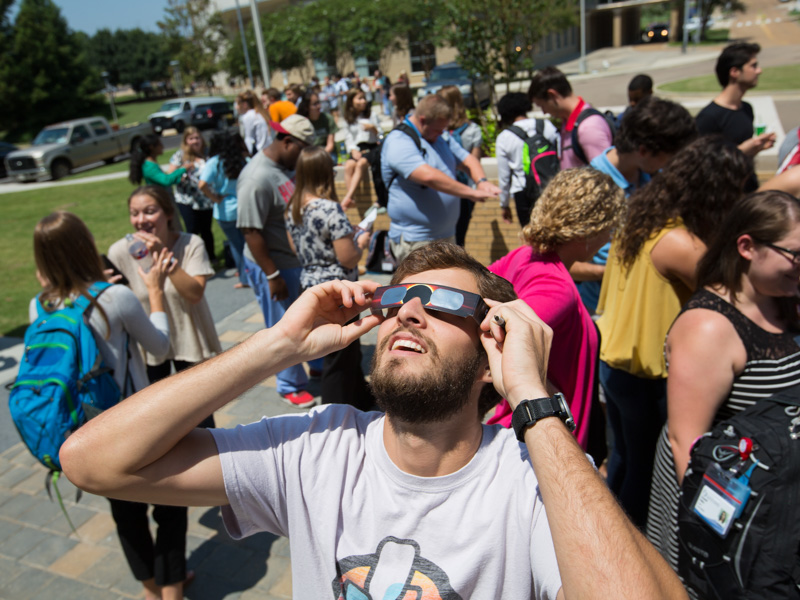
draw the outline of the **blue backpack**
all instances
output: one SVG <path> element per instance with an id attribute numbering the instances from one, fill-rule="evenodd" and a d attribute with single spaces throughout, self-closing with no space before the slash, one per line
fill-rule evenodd
<path id="1" fill-rule="evenodd" d="M 120 389 L 113 377 L 113 371 L 104 364 L 88 322 L 87 310 L 93 304 L 82 294 L 75 301 L 67 300 L 63 309 L 48 312 L 36 299 L 38 316 L 25 332 L 24 351 L 16 381 L 11 387 L 9 398 L 10 414 L 23 441 L 34 456 L 54 474 L 54 483 L 61 468 L 58 451 L 65 439 L 88 419 L 117 404 L 121 398 Z M 97 281 L 88 290 L 88 294 L 95 299 L 112 284 Z"/>

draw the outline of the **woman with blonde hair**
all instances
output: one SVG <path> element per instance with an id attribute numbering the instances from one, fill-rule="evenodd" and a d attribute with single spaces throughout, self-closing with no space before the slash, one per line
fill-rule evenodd
<path id="1" fill-rule="evenodd" d="M 334 184 L 333 165 L 329 155 L 321 146 L 310 146 L 301 151 L 296 164 L 296 187 L 284 214 L 290 243 L 302 265 L 301 288 L 306 288 L 335 279 L 355 281 L 359 278 L 357 266 L 364 248 L 368 245 L 370 236 L 367 232 L 354 230 L 337 200 Z M 323 404 L 344 402 L 366 411 L 373 405 L 373 398 L 367 387 L 361 367 L 361 343 L 357 340 L 347 347 L 324 358 L 321 384 Z"/>
<path id="2" fill-rule="evenodd" d="M 347 94 L 344 112 L 344 119 L 346 123 L 345 134 L 345 148 L 349 157 L 344 164 L 346 193 L 341 202 L 343 208 L 348 209 L 354 202 L 353 197 L 358 186 L 369 168 L 376 164 L 380 156 L 380 125 L 377 115 L 372 115 L 372 107 L 367 101 L 365 94 L 359 89 L 350 89 Z"/>
<path id="3" fill-rule="evenodd" d="M 602 413 L 592 410 L 595 388 L 598 336 L 594 323 L 581 301 L 577 288 L 569 273 L 570 266 L 575 262 L 591 257 L 609 238 L 624 212 L 624 194 L 609 176 L 588 167 L 558 172 L 534 206 L 529 224 L 522 231 L 522 237 L 526 244 L 489 266 L 491 271 L 511 282 L 518 296 L 527 302 L 554 331 L 548 367 L 548 381 L 566 397 L 577 425 L 574 434 L 581 447 L 590 452 L 599 464 L 605 455 Z M 490 422 L 510 427 L 512 412 L 504 400 L 497 408 Z"/>
<path id="4" fill-rule="evenodd" d="M 465 150 L 479 160 L 481 159 L 482 131 L 478 125 L 467 118 L 462 94 L 458 87 L 453 85 L 443 87 L 436 93 L 447 102 L 451 109 L 451 118 L 448 127 L 447 135 L 454 138 Z M 465 243 L 465 239 L 475 202 L 461 197 L 459 218 L 456 224 L 456 243 L 463 247 Z M 456 178 L 459 182 L 472 187 L 474 183 L 467 173 L 457 169 Z"/>
<path id="5" fill-rule="evenodd" d="M 164 288 L 166 272 L 161 266 L 172 261 L 172 253 L 165 248 L 156 254 L 153 266 L 147 273 L 139 270 L 130 273 L 146 295 L 151 310 L 149 318 L 135 294 L 126 286 L 114 285 L 104 289 L 88 309 L 89 325 L 105 364 L 111 369 L 123 396 L 128 397 L 150 384 L 139 348 L 156 356 L 163 356 L 168 352 L 170 344 L 170 326 L 164 307 Z M 182 597 L 183 584 L 187 576 L 185 565 L 186 509 L 167 506 L 154 506 L 153 517 L 159 525 L 156 544 L 150 536 L 146 505 L 109 499 L 121 546 L 135 578 L 143 584 L 146 600 Z M 92 234 L 80 218 L 68 212 L 58 211 L 44 217 L 35 227 L 33 244 L 38 278 L 44 291 L 30 302 L 29 315 L 31 322 L 38 317 L 39 306 L 46 311 L 58 310 L 67 301 L 82 295 L 89 298 L 87 291 L 92 284 L 106 280 L 101 258 L 97 251 Z"/>
<path id="6" fill-rule="evenodd" d="M 268 128 L 269 115 L 254 92 L 249 89 L 237 95 L 236 104 L 241 129 L 240 133 L 251 156 L 271 143 L 272 139 Z"/>
<path id="7" fill-rule="evenodd" d="M 189 165 L 187 176 L 181 179 L 176 186 L 175 200 L 183 221 L 185 229 L 188 233 L 199 235 L 203 241 L 209 258 L 212 262 L 216 260 L 212 228 L 213 208 L 213 202 L 199 189 L 200 175 L 205 165 L 208 153 L 205 141 L 197 128 L 190 126 L 184 130 L 181 146 L 173 155 L 170 160 L 170 165 L 176 166 L 184 164 Z"/>

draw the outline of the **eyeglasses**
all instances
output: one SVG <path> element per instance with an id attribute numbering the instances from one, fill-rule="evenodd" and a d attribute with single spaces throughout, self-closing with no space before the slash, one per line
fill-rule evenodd
<path id="1" fill-rule="evenodd" d="M 800 250 L 792 250 L 767 242 L 758 242 L 763 245 L 782 253 L 790 260 L 795 264 L 800 264 Z"/>
<path id="2" fill-rule="evenodd" d="M 409 283 L 377 288 L 373 295 L 371 309 L 376 312 L 385 309 L 397 308 L 418 297 L 425 309 L 439 311 L 463 317 L 473 317 L 478 324 L 482 322 L 488 312 L 489 308 L 483 300 L 480 295 L 445 286 L 423 283 Z"/>

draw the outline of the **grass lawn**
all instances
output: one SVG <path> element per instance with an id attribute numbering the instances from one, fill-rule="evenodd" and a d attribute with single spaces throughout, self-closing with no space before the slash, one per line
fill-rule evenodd
<path id="1" fill-rule="evenodd" d="M 105 253 L 111 244 L 132 230 L 127 214 L 126 200 L 134 187 L 125 179 L 115 180 L 5 194 L 0 196 L 4 209 L 4 218 L 0 223 L 0 271 L 3 275 L 0 297 L 0 335 L 22 336 L 28 323 L 28 306 L 30 299 L 41 289 L 36 279 L 32 243 L 33 230 L 39 219 L 55 210 L 66 210 L 74 213 L 85 221 L 94 235 L 99 252 Z M 215 220 L 213 226 L 216 254 L 221 257 L 224 235 Z"/>
<path id="2" fill-rule="evenodd" d="M 70 175 L 63 180 L 70 180 L 79 179 L 112 173 L 125 172 L 129 172 L 129 159 L 125 159 L 111 164 L 97 167 L 75 174 Z M 174 151 L 167 151 L 158 158 L 158 163 L 163 166 L 168 164 Z"/>
<path id="3" fill-rule="evenodd" d="M 710 29 L 706 31 L 706 39 L 697 44 L 693 42 L 693 32 L 689 32 L 689 46 L 705 46 L 714 45 L 726 42 L 729 40 L 729 29 Z M 675 47 L 682 46 L 682 40 L 678 41 L 668 42 L 669 47 Z"/>
<path id="4" fill-rule="evenodd" d="M 794 90 L 800 89 L 800 64 L 764 68 L 755 91 L 771 91 Z M 720 87 L 715 75 L 706 75 L 701 77 L 691 78 L 669 83 L 658 86 L 661 90 L 672 92 L 718 92 Z"/>

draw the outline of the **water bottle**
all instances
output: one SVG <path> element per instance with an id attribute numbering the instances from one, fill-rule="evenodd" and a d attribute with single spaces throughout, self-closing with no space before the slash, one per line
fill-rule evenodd
<path id="1" fill-rule="evenodd" d="M 151 269 L 153 262 L 152 258 L 145 243 L 129 233 L 125 235 L 128 246 L 128 250 L 131 256 L 136 260 L 138 265 L 141 266 L 142 270 L 146 273 Z"/>

